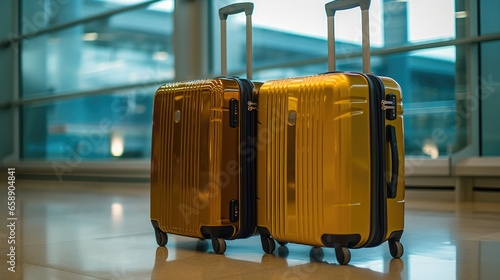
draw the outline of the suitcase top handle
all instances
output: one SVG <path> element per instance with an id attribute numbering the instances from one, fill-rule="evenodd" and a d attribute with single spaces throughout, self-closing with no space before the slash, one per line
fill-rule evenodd
<path id="1" fill-rule="evenodd" d="M 221 22 L 221 76 L 227 76 L 227 55 L 226 22 L 228 15 L 240 13 L 245 11 L 246 19 L 246 61 L 247 79 L 252 79 L 252 24 L 251 15 L 252 15 L 254 6 L 253 3 L 247 2 L 237 3 L 226 6 L 219 9 L 219 15 Z"/>
<path id="2" fill-rule="evenodd" d="M 335 57 L 335 47 L 334 20 L 335 12 L 339 10 L 345 10 L 357 7 L 360 7 L 362 14 L 362 45 L 363 67 L 363 73 L 370 73 L 370 48 L 369 25 L 369 9 L 371 1 L 369 0 L 336 0 L 325 4 L 325 8 L 328 18 L 328 71 L 335 71 L 336 64 Z"/>
<path id="3" fill-rule="evenodd" d="M 235 14 L 243 12 L 245 12 L 245 15 L 248 16 L 252 15 L 254 6 L 253 3 L 247 2 L 243 3 L 237 3 L 226 6 L 219 9 L 219 14 L 220 20 L 226 20 L 228 16 L 228 15 Z"/>
<path id="4" fill-rule="evenodd" d="M 370 6 L 371 2 L 371 0 L 336 0 L 325 4 L 325 8 L 328 16 L 334 16 L 336 11 L 342 10 L 346 10 L 354 8 L 359 6 L 362 10 L 368 10 Z"/>

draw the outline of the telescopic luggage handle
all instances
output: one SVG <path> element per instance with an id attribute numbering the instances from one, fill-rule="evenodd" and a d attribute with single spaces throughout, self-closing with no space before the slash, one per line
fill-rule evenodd
<path id="1" fill-rule="evenodd" d="M 341 10 L 346 10 L 354 8 L 359 6 L 362 10 L 367 10 L 369 9 L 371 0 L 335 0 L 337 1 L 332 1 L 324 5 L 328 16 L 332 15 L 334 15 L 336 11 Z"/>
<path id="2" fill-rule="evenodd" d="M 252 79 L 252 22 L 251 17 L 253 12 L 254 4 L 249 2 L 245 2 L 243 3 L 237 3 L 229 5 L 219 9 L 219 15 L 221 22 L 221 76 L 227 76 L 227 39 L 226 22 L 228 15 L 236 14 L 238 13 L 245 12 L 246 18 L 246 57 L 247 79 Z"/>
<path id="3" fill-rule="evenodd" d="M 335 71 L 336 66 L 335 53 L 335 45 L 334 22 L 335 11 L 345 10 L 357 7 L 360 7 L 362 14 L 362 44 L 363 66 L 363 73 L 370 73 L 370 48 L 369 25 L 369 9 L 371 0 L 337 0 L 324 4 L 328 19 L 328 71 Z"/>

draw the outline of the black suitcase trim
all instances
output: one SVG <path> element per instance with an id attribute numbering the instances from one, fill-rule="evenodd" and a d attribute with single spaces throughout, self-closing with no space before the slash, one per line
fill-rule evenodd
<path id="1" fill-rule="evenodd" d="M 361 235 L 359 234 L 324 234 L 321 236 L 321 240 L 325 247 L 347 247 L 351 248 L 355 247 L 359 243 L 361 239 Z"/>
<path id="2" fill-rule="evenodd" d="M 230 225 L 226 225 L 222 226 L 201 226 L 200 229 L 201 234 L 207 239 L 215 238 L 219 238 L 228 239 L 233 235 L 234 231 L 234 227 Z"/>
<path id="3" fill-rule="evenodd" d="M 240 130 L 241 134 L 240 151 L 240 192 L 239 209 L 240 207 L 239 216 L 240 226 L 239 230 L 233 238 L 247 238 L 253 235 L 255 231 L 256 221 L 256 147 L 256 111 L 251 111 L 247 110 L 248 102 L 256 102 L 256 95 L 254 91 L 255 86 L 249 79 L 236 79 L 240 87 L 240 109 L 241 119 Z"/>
<path id="4" fill-rule="evenodd" d="M 387 232 L 387 207 L 386 200 L 387 194 L 385 172 L 386 165 L 385 152 L 386 135 L 385 130 L 385 115 L 381 108 L 381 103 L 385 96 L 385 87 L 382 80 L 378 76 L 367 74 L 362 74 L 368 81 L 370 96 L 370 118 L 371 122 L 370 126 L 371 134 L 371 205 L 370 234 L 367 241 L 363 246 L 366 247 L 374 247 L 384 243 Z"/>

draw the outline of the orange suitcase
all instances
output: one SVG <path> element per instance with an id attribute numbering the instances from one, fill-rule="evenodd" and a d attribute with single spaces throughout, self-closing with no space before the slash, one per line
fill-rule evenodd
<path id="1" fill-rule="evenodd" d="M 240 3 L 224 7 L 219 10 L 222 32 L 222 75 L 226 77 L 226 20 L 228 15 L 245 11 L 247 22 L 247 79 L 225 77 L 168 84 L 161 86 L 156 92 L 154 100 L 152 137 L 150 215 L 155 232 L 158 245 L 163 246 L 167 244 L 167 233 L 212 240 L 213 250 L 220 254 L 225 252 L 226 246 L 225 239 L 246 238 L 252 235 L 255 231 L 255 154 L 247 151 L 254 151 L 256 125 L 256 113 L 254 109 L 259 84 L 251 82 L 251 16 L 253 9 L 253 3 Z"/>

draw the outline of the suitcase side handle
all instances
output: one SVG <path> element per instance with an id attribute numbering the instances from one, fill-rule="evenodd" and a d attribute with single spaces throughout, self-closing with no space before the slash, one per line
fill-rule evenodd
<path id="1" fill-rule="evenodd" d="M 363 66 L 363 73 L 370 73 L 370 48 L 369 25 L 369 8 L 371 1 L 369 0 L 336 0 L 325 4 L 325 8 L 328 19 L 328 71 L 330 72 L 335 71 L 336 66 L 335 53 L 335 43 L 334 20 L 335 12 L 339 10 L 344 10 L 354 8 L 359 6 L 362 13 L 362 44 Z"/>
<path id="2" fill-rule="evenodd" d="M 387 198 L 395 198 L 397 195 L 397 188 L 399 173 L 399 158 L 397 140 L 395 127 L 389 124 L 386 128 L 386 138 L 390 145 L 391 149 L 391 163 L 392 167 L 391 176 L 392 176 L 391 181 L 387 183 Z"/>
<path id="3" fill-rule="evenodd" d="M 226 6 L 219 9 L 219 15 L 221 23 L 221 76 L 227 76 L 227 33 L 226 22 L 228 15 L 240 13 L 245 11 L 246 19 L 246 61 L 247 79 L 252 79 L 252 20 L 251 18 L 253 11 L 254 4 L 249 2 L 242 3 L 237 3 Z"/>

